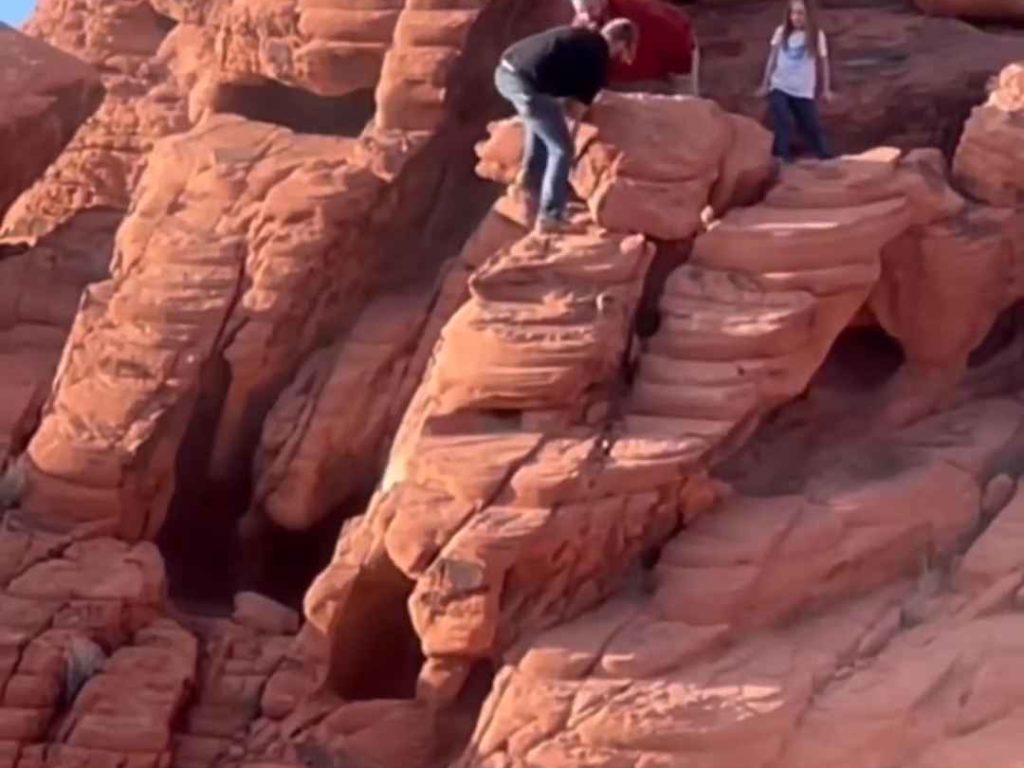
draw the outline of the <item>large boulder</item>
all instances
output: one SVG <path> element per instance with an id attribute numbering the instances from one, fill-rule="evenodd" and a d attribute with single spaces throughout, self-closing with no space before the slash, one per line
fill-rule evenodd
<path id="1" fill-rule="evenodd" d="M 755 203 L 770 182 L 773 172 L 770 134 L 751 119 L 726 112 L 710 99 L 645 94 L 625 94 L 607 91 L 595 103 L 577 132 L 576 160 L 571 179 L 573 187 L 587 205 L 595 222 L 613 231 L 640 232 L 662 240 L 684 240 L 692 237 L 701 229 L 702 213 L 708 204 L 720 215 L 733 206 Z M 522 128 L 517 119 L 492 124 L 489 139 L 478 146 L 478 174 L 495 181 L 510 184 L 517 175 L 522 155 Z"/>
<path id="2" fill-rule="evenodd" d="M 86 64 L 43 43 L 0 24 L 0 101 L 3 105 L 0 115 L 0 202 L 0 219 L 21 192 L 36 181 L 66 146 L 79 127 L 99 105 L 103 96 L 103 89 L 96 71 Z"/>
<path id="3" fill-rule="evenodd" d="M 171 26 L 145 2 L 42 0 L 25 28 L 26 33 L 97 67 L 107 93 L 98 109 L 40 181 L 20 198 L 4 220 L 3 233 L 18 236 L 41 236 L 85 209 L 102 208 L 125 211 L 145 158 L 156 138 L 185 128 L 185 104 L 181 95 L 156 92 L 150 96 L 167 74 L 151 61 Z"/>
<path id="4" fill-rule="evenodd" d="M 965 126 L 954 160 L 954 174 L 960 185 L 975 198 L 995 206 L 1016 206 L 1024 202 L 1024 62 L 1008 65 L 1000 74 L 986 102 L 973 110 Z"/>

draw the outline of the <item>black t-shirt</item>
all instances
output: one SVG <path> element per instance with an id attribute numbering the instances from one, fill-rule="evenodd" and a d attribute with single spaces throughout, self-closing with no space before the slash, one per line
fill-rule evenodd
<path id="1" fill-rule="evenodd" d="M 558 98 L 572 98 L 589 105 L 607 84 L 610 59 L 609 45 L 600 33 L 586 28 L 564 26 L 550 29 L 524 39 L 513 45 L 505 52 L 503 59 L 540 92 Z"/>

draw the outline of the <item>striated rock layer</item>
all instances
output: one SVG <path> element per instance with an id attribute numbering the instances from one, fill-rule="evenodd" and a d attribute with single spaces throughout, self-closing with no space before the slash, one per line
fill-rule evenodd
<path id="1" fill-rule="evenodd" d="M 20 237 L 43 235 L 81 211 L 97 208 L 127 211 L 135 181 L 155 138 L 185 127 L 180 100 L 146 96 L 163 81 L 165 73 L 152 59 L 170 26 L 145 0 L 111 3 L 100 0 L 41 0 L 25 29 L 27 33 L 92 64 L 99 72 L 107 92 L 102 104 L 58 160 L 6 216 L 3 232 Z"/>
<path id="2" fill-rule="evenodd" d="M 0 468 L 4 468 L 12 454 L 20 453 L 31 434 L 60 352 L 67 329 L 77 309 L 78 295 L 85 283 L 103 274 L 90 254 L 81 264 L 70 263 L 58 246 L 59 235 L 35 249 L 24 243 L 0 243 L 0 364 L 5 372 L 0 382 Z M 0 155 L 0 216 L 64 149 L 78 128 L 99 105 L 104 92 L 97 73 L 84 63 L 4 26 L 0 31 L 0 92 L 4 106 L 0 114 L 0 143 L 5 149 Z"/>
<path id="3" fill-rule="evenodd" d="M 85 64 L 7 27 L 0 27 L 0 93 L 4 106 L 0 118 L 0 139 L 6 149 L 2 156 L 3 169 L 0 187 L 0 219 L 17 196 L 37 178 L 64 149 L 78 128 L 98 107 L 104 93 L 96 72 Z"/>
<path id="4" fill-rule="evenodd" d="M 500 197 L 472 178 L 472 149 L 497 111 L 490 80 L 497 55 L 511 39 L 566 15 L 564 4 L 438 0 L 401 2 L 50 0 L 29 28 L 98 65 L 109 97 L 46 177 L 11 210 L 8 231 L 46 236 L 0 250 L 0 363 L 12 371 L 0 388 L 1 507 L 0 604 L 0 751 L 12 765 L 495 767 L 532 766 L 1011 767 L 1020 700 L 1017 618 L 1024 568 L 1017 557 L 1022 459 L 1021 224 L 1012 162 L 1019 139 L 1020 66 L 1007 69 L 968 125 L 954 161 L 953 188 L 939 148 L 883 148 L 774 171 L 764 128 L 705 99 L 605 94 L 579 132 L 570 231 L 551 237 L 530 233 L 521 194 Z M 1019 47 L 1013 38 L 874 6 L 830 9 L 825 19 L 837 54 L 841 146 L 938 144 L 944 150 L 979 80 Z M 750 113 L 741 72 L 775 23 L 776 9 L 698 8 L 713 94 Z M 504 120 L 478 145 L 480 175 L 508 183 L 519 165 L 521 127 Z M 233 593 L 232 569 L 286 600 L 307 587 L 304 616 L 258 592 Z M 46 384 L 68 323 L 74 322 L 50 391 Z M 894 106 L 923 107 L 894 124 Z"/>

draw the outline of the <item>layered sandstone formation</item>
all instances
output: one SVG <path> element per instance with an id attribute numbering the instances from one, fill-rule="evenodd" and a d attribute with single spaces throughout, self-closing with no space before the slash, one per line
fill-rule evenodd
<path id="1" fill-rule="evenodd" d="M 3 57 L 0 63 L 3 101 L 6 105 L 0 130 L 4 146 L 10 149 L 4 153 L 3 185 L 0 189 L 0 217 L 17 196 L 43 172 L 63 150 L 79 126 L 99 105 L 103 91 L 96 72 L 78 61 L 5 27 L 0 29 Z"/>
<path id="2" fill-rule="evenodd" d="M 0 468 L 6 464 L 11 451 L 20 452 L 29 436 L 63 343 L 64 334 L 77 308 L 77 292 L 98 274 L 85 263 L 64 271 L 59 263 L 62 255 L 50 246 L 45 249 L 30 249 L 27 244 L 0 244 L 0 363 L 6 372 L 0 388 Z M 99 105 L 104 92 L 96 72 L 84 63 L 7 28 L 0 28 L 0 93 L 6 106 L 0 118 L 0 138 L 7 149 L 0 158 L 0 218 L 22 191 L 51 164 L 71 140 L 75 131 Z"/>
<path id="3" fill-rule="evenodd" d="M 171 25 L 146 2 L 105 3 L 100 0 L 41 0 L 25 31 L 97 67 L 107 92 L 102 104 L 60 158 L 6 216 L 3 231 L 16 236 L 40 236 L 72 218 L 77 212 L 93 209 L 126 210 L 139 171 L 156 137 L 181 129 L 184 124 L 178 103 L 147 98 L 147 94 L 160 82 L 164 75 L 151 60 Z"/>
<path id="4" fill-rule="evenodd" d="M 513 0 L 345 3 L 160 0 L 43 2 L 29 31 L 96 64 L 108 93 L 102 107 L 6 219 L 8 233 L 45 236 L 0 247 L 0 395 L 0 508 L 11 506 L 0 527 L 0 751 L 11 764 L 406 768 L 672 765 L 843 768 L 1012 768 L 1019 739 L 1020 500 L 1015 478 L 1023 469 L 1022 217 L 1014 166 L 1020 141 L 1021 66 L 1007 67 L 965 127 L 949 173 L 944 157 L 984 79 L 1019 49 L 1013 38 L 880 5 L 827 11 L 842 98 L 833 108 L 840 145 L 866 151 L 775 170 L 767 132 L 752 118 L 743 74 L 776 18 L 766 6 L 697 9 L 713 100 L 604 94 L 578 132 L 570 231 L 553 237 L 534 234 L 515 188 L 500 197 L 471 173 L 506 184 L 516 176 L 523 132 L 515 120 L 498 122 L 489 78 L 508 41 L 565 16 L 565 8 Z M 3 31 L 39 65 L 15 91 L 51 130 L 30 135 L 31 153 L 9 157 L 11 198 L 39 175 L 98 101 L 97 80 L 65 57 Z M 244 582 L 305 608 L 304 615 L 257 592 L 234 592 Z M 896 125 L 896 105 L 914 113 Z"/>

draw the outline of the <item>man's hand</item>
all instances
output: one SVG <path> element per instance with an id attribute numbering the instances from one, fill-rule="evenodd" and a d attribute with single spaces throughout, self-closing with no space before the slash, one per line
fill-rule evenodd
<path id="1" fill-rule="evenodd" d="M 822 96 L 823 99 L 826 103 L 830 103 L 836 100 L 836 94 L 831 88 L 827 88 L 823 91 Z"/>
<path id="2" fill-rule="evenodd" d="M 761 85 L 755 92 L 755 96 L 760 97 L 766 97 L 769 93 L 769 88 L 765 85 Z"/>
<path id="3" fill-rule="evenodd" d="M 580 102 L 573 100 L 568 100 L 566 107 L 566 113 L 569 118 L 578 122 L 583 120 L 589 108 L 588 106 Z"/>

